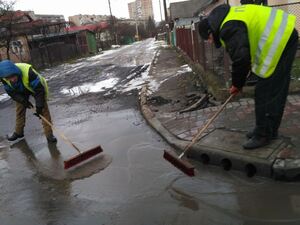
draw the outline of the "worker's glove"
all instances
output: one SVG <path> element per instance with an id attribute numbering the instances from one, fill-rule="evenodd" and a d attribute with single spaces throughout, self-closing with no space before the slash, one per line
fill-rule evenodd
<path id="1" fill-rule="evenodd" d="M 36 116 L 40 119 L 41 119 L 40 115 L 42 115 L 43 108 L 39 107 L 36 107 L 36 112 L 33 114 Z"/>
<path id="2" fill-rule="evenodd" d="M 236 87 L 233 85 L 232 85 L 229 91 L 231 95 L 235 95 L 239 93 L 240 91 L 240 89 Z"/>
<path id="3" fill-rule="evenodd" d="M 32 103 L 29 101 L 25 101 L 22 103 L 24 107 L 29 109 L 33 107 Z"/>

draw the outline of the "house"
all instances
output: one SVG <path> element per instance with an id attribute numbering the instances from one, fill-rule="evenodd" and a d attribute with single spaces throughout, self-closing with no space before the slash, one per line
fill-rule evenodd
<path id="1" fill-rule="evenodd" d="M 35 15 L 33 11 L 22 11 L 8 11 L 0 17 L 0 24 L 1 28 L 0 37 L 0 55 L 1 59 L 9 58 L 15 62 L 31 62 L 32 59 L 31 54 L 31 49 L 28 40 L 33 35 L 44 35 L 56 32 L 64 31 L 66 24 L 62 16 L 47 15 L 44 17 L 40 15 Z M 55 22 L 49 22 L 48 19 L 51 18 L 56 18 Z"/>
<path id="2" fill-rule="evenodd" d="M 88 38 L 90 45 L 93 45 L 92 42 L 95 42 L 95 46 L 96 50 L 102 48 L 100 49 L 104 49 L 110 46 L 108 43 L 112 42 L 113 38 L 110 34 L 109 29 L 110 28 L 107 22 L 97 22 L 99 23 L 83 25 L 79 26 L 75 26 L 67 27 L 66 30 L 67 32 L 74 31 L 83 31 L 83 30 L 92 32 L 94 35 L 94 39 L 91 34 L 92 33 L 86 33 L 88 36 Z"/>
<path id="3" fill-rule="evenodd" d="M 12 61 L 17 62 L 30 62 L 31 58 L 28 44 L 26 35 L 19 35 L 12 38 L 11 39 L 9 45 L 9 57 Z M 1 46 L 0 49 L 0 60 L 7 59 L 7 47 L 5 46 Z"/>
<path id="4" fill-rule="evenodd" d="M 194 23 L 199 22 L 199 10 L 203 7 L 215 1 L 213 0 L 205 0 L 201 1 L 197 0 L 190 0 L 192 1 L 187 1 L 172 3 L 170 3 L 170 18 L 172 22 L 171 31 L 171 42 L 175 47 L 177 38 L 175 35 L 179 33 L 175 31 L 179 28 L 185 28 L 189 29 L 192 27 L 194 30 Z"/>
<path id="5" fill-rule="evenodd" d="M 86 55 L 93 54 L 97 53 L 96 43 L 95 39 L 95 35 L 92 31 L 86 30 L 77 30 L 73 31 L 69 31 L 46 35 L 33 35 L 29 37 L 28 41 L 32 58 L 32 63 L 38 67 L 45 67 L 60 63 L 70 59 Z"/>
<path id="6" fill-rule="evenodd" d="M 66 22 L 64 16 L 62 15 L 45 14 L 44 14 L 34 14 L 34 16 L 35 20 L 39 20 L 46 21 L 52 23 L 62 22 Z"/>
<path id="7" fill-rule="evenodd" d="M 170 3 L 170 9 L 169 7 L 170 13 L 170 19 L 173 20 L 177 19 L 178 18 L 191 18 L 197 16 L 198 16 L 200 9 L 215 2 L 217 1 L 215 0 L 201 0 L 203 1 L 195 0 L 189 0 L 191 1 L 186 1 L 180 2 Z"/>
<path id="8" fill-rule="evenodd" d="M 0 60 L 9 58 L 15 62 L 30 62 L 31 58 L 26 34 L 23 29 L 19 28 L 25 23 L 29 23 L 33 21 L 32 17 L 28 13 L 21 11 L 8 11 L 0 17 L 1 30 L 0 35 Z"/>
<path id="9" fill-rule="evenodd" d="M 103 15 L 86 15 L 78 14 L 80 15 L 69 16 L 68 18 L 71 25 L 72 23 L 72 26 L 79 26 L 91 24 L 98 24 L 102 22 L 105 22 L 111 20 L 111 16 Z"/>

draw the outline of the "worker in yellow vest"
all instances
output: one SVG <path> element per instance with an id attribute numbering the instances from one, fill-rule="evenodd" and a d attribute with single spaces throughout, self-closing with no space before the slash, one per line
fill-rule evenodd
<path id="1" fill-rule="evenodd" d="M 23 63 L 16 63 L 16 64 L 9 60 L 4 60 L 0 62 L 0 78 L 8 95 L 16 102 L 16 121 L 15 130 L 12 135 L 11 135 L 6 138 L 10 141 L 14 141 L 20 139 L 24 137 L 24 131 L 26 115 L 26 108 L 32 108 L 33 106 L 29 100 L 29 96 L 34 96 L 36 108 L 36 113 L 33 113 L 40 119 L 40 115 L 44 116 L 47 120 L 51 122 L 51 118 L 47 102 L 48 92 L 48 88 L 46 80 L 29 64 Z M 55 143 L 58 141 L 53 134 L 52 128 L 46 123 L 42 121 L 43 126 L 45 135 L 49 143 Z"/>
<path id="2" fill-rule="evenodd" d="M 255 149 L 269 144 L 271 140 L 278 138 L 278 129 L 281 122 L 289 87 L 291 67 L 294 60 L 298 44 L 298 33 L 295 27 L 296 17 L 281 10 L 265 6 L 255 5 L 247 4 L 249 5 L 236 6 L 222 5 L 218 6 L 205 18 L 200 21 L 199 26 L 199 35 L 210 43 L 214 43 L 217 48 L 223 46 L 230 55 L 232 62 L 232 85 L 230 89 L 230 94 L 235 94 L 241 91 L 245 83 L 247 75 L 249 71 L 256 75 L 258 80 L 255 89 L 255 109 L 256 123 L 254 129 L 246 134 L 248 141 L 243 145 L 244 149 Z"/>

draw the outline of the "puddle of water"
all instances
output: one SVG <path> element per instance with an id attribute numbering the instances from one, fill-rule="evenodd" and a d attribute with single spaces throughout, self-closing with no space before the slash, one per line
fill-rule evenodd
<path id="1" fill-rule="evenodd" d="M 94 156 L 87 160 L 82 161 L 81 163 L 76 165 L 72 167 L 67 170 L 64 169 L 64 161 L 70 158 L 64 152 L 59 150 L 56 145 L 48 145 L 40 148 L 38 144 L 34 147 L 30 147 L 25 140 L 19 142 L 12 146 L 14 151 L 21 151 L 24 155 L 34 170 L 38 172 L 39 176 L 46 177 L 55 180 L 65 180 L 69 181 L 87 178 L 99 172 L 109 166 L 112 161 L 112 157 L 110 155 L 103 153 Z M 0 151 L 0 170 L 7 167 L 4 160 L 2 164 L 1 155 Z M 71 155 L 74 156 L 75 154 Z"/>
<path id="2" fill-rule="evenodd" d="M 1 153 L 0 155 L 0 171 L 4 169 L 7 169 L 9 167 L 6 161 L 7 160 L 2 159 Z"/>
<path id="3" fill-rule="evenodd" d="M 65 88 L 61 90 L 61 93 L 68 95 L 75 96 L 77 96 L 88 93 L 93 93 L 105 91 L 107 88 L 111 88 L 115 86 L 115 84 L 117 84 L 119 80 L 118 78 L 111 78 L 109 79 L 95 83 L 90 83 L 79 86 L 74 87 L 70 89 Z"/>
<path id="4" fill-rule="evenodd" d="M 97 156 L 92 157 L 90 160 L 86 160 L 79 164 L 67 170 L 63 169 L 63 159 L 43 159 L 45 160 L 39 159 L 34 162 L 38 172 L 46 177 L 56 180 L 70 180 L 70 181 L 74 180 L 83 179 L 91 176 L 105 169 L 112 161 L 112 157 L 106 154 L 102 153 Z"/>

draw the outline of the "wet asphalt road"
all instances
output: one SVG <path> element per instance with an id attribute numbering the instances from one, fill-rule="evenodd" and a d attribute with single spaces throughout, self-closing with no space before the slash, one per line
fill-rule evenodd
<path id="1" fill-rule="evenodd" d="M 146 79 L 150 63 L 160 44 L 151 39 L 99 55 L 79 60 L 70 64 L 65 64 L 43 71 L 42 74 L 47 78 L 52 95 L 49 104 L 55 126 L 64 132 L 76 145 L 85 150 L 100 144 L 105 152 L 89 163 L 68 172 L 63 170 L 62 161 L 77 153 L 60 139 L 57 145 L 47 145 L 39 120 L 28 113 L 24 140 L 10 146 L 5 140 L 5 135 L 14 129 L 14 103 L 10 100 L 2 100 L 0 106 L 0 225 L 62 225 L 93 224 L 120 225 L 200 225 L 293 224 L 300 224 L 300 183 L 282 183 L 263 178 L 246 178 L 244 174 L 236 172 L 226 172 L 211 166 L 197 165 L 198 175 L 194 178 L 187 177 L 162 159 L 162 151 L 168 146 L 146 123 L 139 113 L 137 96 L 138 90 Z"/>

